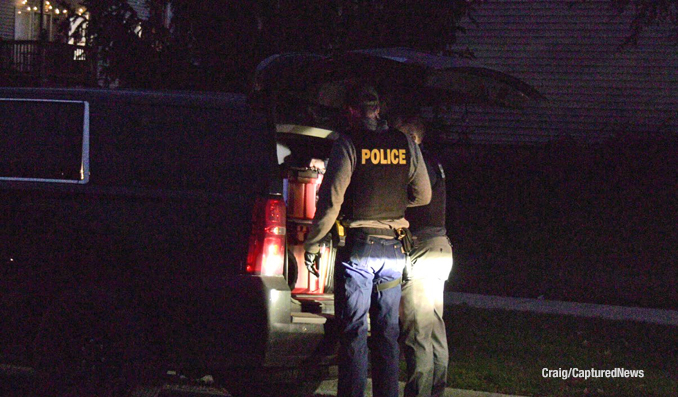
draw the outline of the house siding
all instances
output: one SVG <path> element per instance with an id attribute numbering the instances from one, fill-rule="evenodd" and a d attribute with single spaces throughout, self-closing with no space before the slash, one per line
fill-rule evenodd
<path id="1" fill-rule="evenodd" d="M 13 0 L 0 0 L 0 39 L 10 40 L 14 40 L 14 28 L 15 22 L 14 18 L 15 8 Z"/>
<path id="2" fill-rule="evenodd" d="M 548 102 L 530 106 L 520 110 L 478 108 L 456 109 L 450 138 L 499 141 L 545 140 L 564 135 L 592 139 L 601 138 L 621 132 L 678 132 L 678 52 L 670 41 L 668 28 L 654 27 L 643 33 L 637 46 L 619 48 L 628 34 L 631 14 L 617 15 L 606 0 L 595 0 L 579 3 L 552 0 L 536 1 L 485 1 L 478 6 L 475 17 L 479 26 L 467 25 L 467 34 L 460 34 L 454 48 L 458 50 L 470 48 L 480 63 L 516 76 L 534 86 L 548 98 Z"/>
<path id="3" fill-rule="evenodd" d="M 149 18 L 149 12 L 148 8 L 145 3 L 145 0 L 128 0 L 128 2 L 132 8 L 136 11 L 139 18 L 143 20 L 145 20 Z"/>

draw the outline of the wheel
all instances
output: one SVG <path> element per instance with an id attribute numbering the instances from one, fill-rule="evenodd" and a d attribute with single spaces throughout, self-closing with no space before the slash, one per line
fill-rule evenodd
<path id="1" fill-rule="evenodd" d="M 79 397 L 89 396 L 112 397 L 128 396 L 135 383 L 128 364 L 135 359 L 133 345 L 134 335 L 126 316 L 118 310 L 110 309 L 109 302 L 102 302 L 100 297 L 71 296 L 65 296 L 52 306 L 45 317 L 35 343 L 34 354 L 35 367 L 37 374 L 36 395 Z"/>

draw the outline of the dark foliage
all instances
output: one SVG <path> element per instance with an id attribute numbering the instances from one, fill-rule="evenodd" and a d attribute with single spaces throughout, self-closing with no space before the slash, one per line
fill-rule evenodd
<path id="1" fill-rule="evenodd" d="M 248 90 L 252 72 L 260 61 L 271 54 L 293 51 L 313 51 L 322 53 L 368 47 L 405 46 L 431 51 L 441 52 L 454 42 L 457 33 L 464 30 L 459 25 L 464 18 L 471 18 L 474 4 L 479 0 L 423 0 L 375 1 L 329 0 L 314 1 L 282 0 L 235 1 L 229 0 L 144 0 L 150 12 L 149 18 L 141 18 L 126 0 L 82 0 L 79 4 L 87 9 L 86 17 L 82 16 L 81 32 L 95 49 L 103 65 L 104 84 L 116 82 L 124 86 L 162 88 L 183 88 L 240 91 Z M 165 17 L 169 5 L 172 16 L 170 24 Z"/>
<path id="2" fill-rule="evenodd" d="M 331 52 L 357 48 L 403 46 L 434 52 L 448 52 L 457 35 L 464 32 L 463 21 L 474 23 L 473 14 L 475 7 L 482 4 L 484 0 L 326 0 L 312 1 L 290 0 L 143 0 L 150 13 L 142 19 L 126 0 L 81 0 L 73 10 L 83 6 L 87 9 L 87 18 L 80 16 L 80 32 L 94 48 L 102 65 L 103 84 L 115 82 L 123 86 L 138 87 L 247 91 L 251 74 L 257 64 L 267 56 L 280 52 L 299 51 Z M 658 24 L 667 24 L 673 27 L 675 42 L 678 43 L 678 0 L 609 0 L 609 4 L 621 14 L 631 9 L 634 15 L 625 44 L 634 44 L 648 27 Z M 171 9 L 171 24 L 166 21 L 167 7 Z M 65 6 L 69 1 L 59 0 Z"/>

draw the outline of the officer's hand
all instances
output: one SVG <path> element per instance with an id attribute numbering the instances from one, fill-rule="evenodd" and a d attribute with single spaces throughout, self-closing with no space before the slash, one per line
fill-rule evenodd
<path id="1" fill-rule="evenodd" d="M 315 253 L 305 252 L 304 257 L 304 261 L 305 265 L 309 272 L 317 277 L 320 277 L 319 270 L 319 265 L 320 253 Z"/>

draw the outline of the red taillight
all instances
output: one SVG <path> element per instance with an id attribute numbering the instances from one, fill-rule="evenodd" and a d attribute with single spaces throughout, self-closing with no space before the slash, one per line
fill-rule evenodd
<path id="1" fill-rule="evenodd" d="M 282 275 L 284 270 L 286 229 L 286 208 L 282 197 L 259 197 L 255 202 L 253 211 L 252 230 L 249 240 L 249 246 L 246 267 L 246 273 L 266 275 Z"/>

